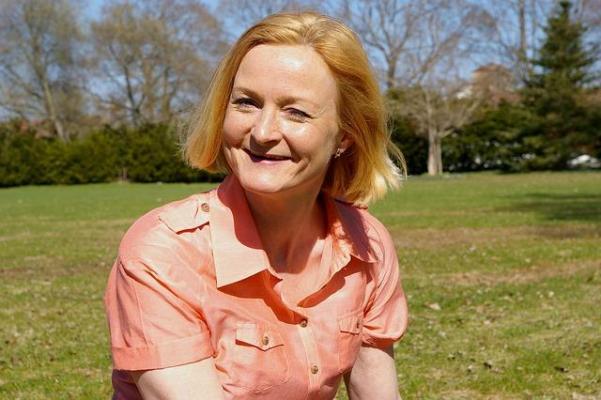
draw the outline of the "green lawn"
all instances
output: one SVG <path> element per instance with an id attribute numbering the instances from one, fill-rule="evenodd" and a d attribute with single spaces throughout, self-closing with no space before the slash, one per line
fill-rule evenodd
<path id="1" fill-rule="evenodd" d="M 511 175 L 480 173 L 436 178 L 410 178 L 403 189 L 370 208 L 389 228 L 396 242 L 405 288 L 410 303 L 411 321 L 407 335 L 395 348 L 401 392 L 406 399 L 601 399 L 601 173 L 546 173 Z M 159 184 L 112 184 L 0 189 L 0 399 L 97 399 L 110 397 L 110 361 L 102 298 L 106 279 L 122 234 L 137 216 L 161 204 L 207 189 L 209 185 Z"/>

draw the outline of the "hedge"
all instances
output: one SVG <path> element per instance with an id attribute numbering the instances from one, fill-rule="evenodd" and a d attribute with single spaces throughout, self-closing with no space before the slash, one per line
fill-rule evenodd
<path id="1" fill-rule="evenodd" d="M 219 180 L 220 177 L 190 168 L 184 162 L 179 151 L 177 137 L 173 130 L 164 125 L 148 125 L 137 129 L 104 127 L 83 138 L 64 143 L 56 139 L 36 138 L 32 132 L 15 133 L 9 126 L 0 126 L 0 187 L 34 184 L 72 184 L 106 182 L 122 179 L 134 182 L 201 182 Z"/>

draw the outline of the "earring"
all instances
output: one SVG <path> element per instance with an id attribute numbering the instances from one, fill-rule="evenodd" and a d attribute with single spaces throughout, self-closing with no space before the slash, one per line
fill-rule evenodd
<path id="1" fill-rule="evenodd" d="M 345 151 L 341 148 L 338 148 L 336 151 L 335 155 L 334 153 L 334 158 L 339 158 L 342 154 Z"/>

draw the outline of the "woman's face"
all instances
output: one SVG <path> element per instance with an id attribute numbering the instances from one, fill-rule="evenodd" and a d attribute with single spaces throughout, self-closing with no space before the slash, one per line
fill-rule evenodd
<path id="1" fill-rule="evenodd" d="M 321 186 L 332 157 L 338 147 L 345 147 L 347 141 L 339 137 L 337 110 L 337 87 L 334 77 L 321 57 L 311 47 L 296 45 L 261 45 L 251 49 L 242 60 L 235 78 L 232 92 L 224 120 L 223 132 L 224 154 L 230 168 L 245 190 L 259 194 L 291 193 L 315 193 Z"/>

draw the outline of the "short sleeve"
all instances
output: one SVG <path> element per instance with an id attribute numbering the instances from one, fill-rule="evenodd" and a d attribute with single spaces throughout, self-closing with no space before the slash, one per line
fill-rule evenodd
<path id="1" fill-rule="evenodd" d="M 381 348 L 388 347 L 401 338 L 406 331 L 408 319 L 408 310 L 405 296 L 401 285 L 398 261 L 392 239 L 384 227 L 380 226 L 379 232 L 382 242 L 382 255 L 375 272 L 375 285 L 366 309 L 364 313 L 364 319 L 362 335 L 362 340 L 365 345 Z"/>
<path id="2" fill-rule="evenodd" d="M 139 259 L 124 259 L 118 257 L 110 274 L 104 300 L 108 319 L 114 368 L 121 370 L 140 370 L 164 368 L 194 362 L 208 357 L 213 354 L 209 333 L 200 311 L 194 300 L 194 289 L 185 275 L 178 274 L 173 266 L 155 265 L 150 262 Z"/>

